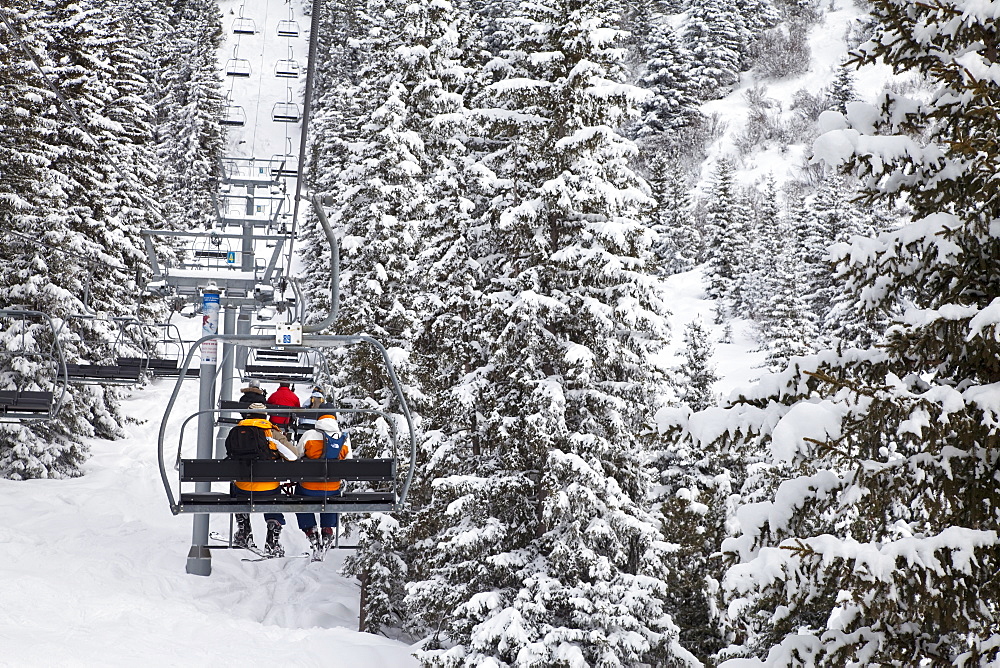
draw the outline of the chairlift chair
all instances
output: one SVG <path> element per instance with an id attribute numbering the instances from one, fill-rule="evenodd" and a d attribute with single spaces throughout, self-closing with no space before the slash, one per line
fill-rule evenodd
<path id="1" fill-rule="evenodd" d="M 64 400 L 68 384 L 66 365 L 57 327 L 51 317 L 39 311 L 19 309 L 0 309 L 0 321 L 10 321 L 10 327 L 4 327 L 8 340 L 0 352 L 0 358 L 35 360 L 40 366 L 42 383 L 38 383 L 39 378 L 16 380 L 19 374 L 9 373 L 0 374 L 3 379 L 4 389 L 0 390 L 0 423 L 20 423 L 26 421 L 47 420 L 57 417 Z"/>
<path id="2" fill-rule="evenodd" d="M 171 433 L 177 435 L 177 447 L 172 459 L 178 473 L 176 486 L 167 474 L 166 434 L 171 412 L 179 395 L 181 384 L 180 378 L 169 400 L 161 423 L 158 442 L 158 458 L 162 480 L 172 513 L 337 512 L 346 513 L 394 512 L 402 509 L 412 480 L 416 451 L 413 422 L 386 349 L 375 340 L 364 336 L 313 336 L 303 341 L 304 347 L 290 350 L 307 351 L 325 347 L 368 343 L 376 348 L 385 366 L 398 413 L 366 408 L 272 408 L 267 412 L 294 415 L 318 415 L 332 412 L 343 417 L 376 419 L 387 425 L 388 457 L 376 458 L 357 457 L 345 460 L 254 461 L 192 458 L 185 455 L 185 435 L 190 425 L 200 423 L 199 416 L 208 413 L 216 415 L 234 410 L 229 404 L 219 408 L 199 411 L 189 416 Z M 256 482 L 322 482 L 343 481 L 365 485 L 365 490 L 346 489 L 340 496 L 314 497 L 287 495 L 278 491 L 272 496 L 250 498 L 232 493 L 231 483 L 238 480 Z M 254 350 L 274 347 L 273 337 L 246 335 L 215 335 L 201 338 L 189 351 L 182 366 L 184 370 L 190 365 L 197 346 L 209 340 L 249 347 Z M 405 423 L 409 440 L 408 453 L 403 454 L 397 422 Z M 190 484 L 225 483 L 225 491 L 199 488 L 189 492 Z"/>
<path id="3" fill-rule="evenodd" d="M 114 359 L 116 363 L 112 364 L 81 362 L 66 364 L 68 382 L 75 384 L 125 385 L 135 385 L 141 382 L 145 367 L 144 363 L 149 357 L 142 323 L 135 319 L 126 317 L 116 318 L 105 318 L 97 315 L 81 314 L 71 318 L 98 322 L 103 321 L 119 329 L 111 348 L 110 359 Z M 122 359 L 131 359 L 143 361 L 139 364 L 122 363 Z M 129 334 L 133 327 L 139 329 L 138 338 Z"/>
<path id="4" fill-rule="evenodd" d="M 253 19 L 240 16 L 234 21 L 232 30 L 234 34 L 241 35 L 253 35 L 257 32 L 255 23 Z"/>
<path id="5" fill-rule="evenodd" d="M 277 28 L 277 35 L 281 37 L 289 37 L 294 38 L 300 36 L 298 23 L 292 18 L 279 21 Z"/>
<path id="6" fill-rule="evenodd" d="M 220 119 L 221 125 L 233 126 L 237 126 L 241 127 L 246 125 L 246 114 L 242 106 L 239 105 L 227 104 L 223 112 L 222 118 Z"/>
<path id="7" fill-rule="evenodd" d="M 300 66 L 297 61 L 290 57 L 291 58 L 278 60 L 275 67 L 275 76 L 279 78 L 298 78 L 300 73 Z"/>
<path id="8" fill-rule="evenodd" d="M 246 59 L 236 58 L 232 58 L 227 61 L 226 68 L 226 75 L 231 77 L 246 78 L 250 77 L 251 73 L 251 68 L 250 61 Z"/>
<path id="9" fill-rule="evenodd" d="M 300 113 L 298 105 L 292 102 L 277 102 L 272 109 L 272 120 L 278 122 L 297 123 L 300 119 Z"/>

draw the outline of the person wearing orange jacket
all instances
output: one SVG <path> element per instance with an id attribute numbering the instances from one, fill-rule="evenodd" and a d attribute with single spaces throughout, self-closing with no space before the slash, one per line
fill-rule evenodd
<path id="1" fill-rule="evenodd" d="M 348 459 L 353 457 L 349 433 L 340 429 L 336 414 L 325 414 L 318 418 L 314 428 L 304 432 L 299 441 L 299 450 L 302 456 L 309 459 Z M 321 536 L 317 531 L 316 515 L 312 513 L 295 513 L 299 528 L 306 534 L 314 548 L 328 547 L 334 538 L 334 533 L 338 524 L 338 513 L 320 513 Z M 316 497 L 338 496 L 342 494 L 341 481 L 327 482 L 299 482 L 295 490 L 296 495 Z"/>
<path id="2" fill-rule="evenodd" d="M 244 418 L 228 433 L 225 444 L 228 459 L 276 459 L 297 460 L 301 454 L 282 432 L 267 419 L 266 406 L 261 403 L 253 403 L 243 412 Z M 284 551 L 278 539 L 285 521 L 282 513 L 265 513 L 264 517 L 268 528 L 265 549 L 270 556 L 283 556 Z M 242 496 L 273 496 L 281 484 L 276 481 L 236 481 L 233 485 L 233 493 Z M 238 528 L 233 537 L 233 545 L 240 547 L 254 547 L 249 513 L 236 513 L 235 518 Z"/>

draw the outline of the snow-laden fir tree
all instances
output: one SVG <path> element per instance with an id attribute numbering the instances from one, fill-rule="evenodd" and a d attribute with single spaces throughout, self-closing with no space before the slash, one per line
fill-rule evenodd
<path id="1" fill-rule="evenodd" d="M 878 305 L 905 307 L 879 346 L 828 351 L 800 359 L 722 408 L 674 420 L 673 435 L 680 447 L 710 447 L 726 439 L 745 450 L 768 448 L 771 460 L 745 494 L 757 493 L 737 511 L 739 533 L 722 545 L 731 564 L 721 584 L 733 634 L 728 656 L 752 658 L 721 665 L 990 665 L 1000 660 L 997 521 L 1000 514 L 997 438 L 998 411 L 996 342 L 1000 296 L 995 274 L 1000 258 L 996 231 L 1000 215 L 996 197 L 1000 160 L 996 101 L 1000 91 L 990 69 L 998 65 L 995 11 L 981 3 L 880 0 L 873 4 L 879 25 L 871 41 L 858 48 L 857 64 L 884 62 L 899 72 L 913 71 L 932 80 L 931 94 L 919 102 L 888 91 L 873 104 L 851 104 L 846 117 L 829 111 L 820 119 L 827 132 L 815 144 L 816 155 L 829 163 L 853 166 L 870 198 L 891 200 L 905 194 L 914 218 L 900 228 L 838 247 L 836 257 L 851 291 Z M 713 429 L 699 428 L 709 416 Z"/>
<path id="2" fill-rule="evenodd" d="M 651 24 L 649 36 L 645 36 L 647 56 L 637 84 L 650 91 L 653 95 L 642 103 L 642 113 L 632 131 L 639 137 L 654 135 L 667 135 L 667 139 L 673 138 L 679 129 L 697 123 L 701 118 L 692 77 L 692 67 L 690 55 L 682 48 L 679 40 L 671 27 L 664 20 Z"/>
<path id="3" fill-rule="evenodd" d="M 742 296 L 739 283 L 747 265 L 749 249 L 749 213 L 746 198 L 735 183 L 733 166 L 727 159 L 719 160 L 706 194 L 705 253 L 707 286 L 710 295 L 717 299 L 728 300 L 733 305 L 742 305 Z"/>
<path id="4" fill-rule="evenodd" d="M 671 166 L 666 159 L 656 155 L 651 164 L 648 180 L 656 203 L 651 215 L 651 230 L 654 235 L 654 269 L 661 277 L 692 270 L 702 255 L 702 235 L 695 225 L 692 200 L 687 180 L 681 170 Z"/>
<path id="5" fill-rule="evenodd" d="M 421 244 L 413 262 L 422 269 L 413 275 L 412 300 L 423 321 L 412 342 L 413 370 L 421 391 L 410 395 L 413 408 L 421 415 L 423 436 L 409 504 L 415 511 L 397 517 L 395 526 L 377 519 L 362 525 L 362 541 L 380 549 L 361 552 L 347 563 L 348 571 L 360 574 L 366 600 L 390 602 L 384 610 L 398 614 L 404 609 L 402 575 L 419 580 L 437 557 L 432 546 L 444 508 L 434 505 L 432 479 L 461 473 L 474 460 L 475 410 L 471 398 L 475 393 L 464 380 L 484 363 L 477 322 L 481 297 L 482 276 L 474 216 L 476 188 L 469 167 L 472 159 L 464 143 L 470 132 L 470 120 L 463 94 L 475 90 L 474 69 L 464 62 L 472 33 L 468 15 L 460 6 L 445 2 L 422 0 L 408 4 L 402 42 L 398 49 L 400 81 L 406 92 L 409 126 L 420 137 L 423 149 L 421 154 L 426 217 L 420 228 Z M 380 610 L 365 610 L 367 631 L 397 620 L 386 619 Z M 432 602 L 417 599 L 406 603 L 406 610 L 422 609 Z M 395 567 L 399 562 L 410 564 L 404 572 Z M 388 546 L 399 545 L 398 552 Z"/>
<path id="6" fill-rule="evenodd" d="M 115 316 L 133 313 L 145 262 L 137 230 L 158 221 L 158 207 L 152 195 L 151 177 L 155 170 L 150 138 L 151 109 L 143 103 L 140 58 L 127 39 L 127 26 L 137 24 L 126 5 L 59 1 L 40 6 L 18 2 L 3 9 L 16 34 L 6 34 L 0 65 L 17 85 L 5 100 L 14 116 L 4 115 L 4 125 L 14 122 L 17 132 L 3 132 L 2 147 L 16 169 L 0 176 L 10 197 L 4 199 L 12 212 L 4 227 L 5 270 L 0 274 L 0 306 L 44 311 L 56 320 L 67 359 L 101 361 L 110 355 L 117 330 L 108 320 L 80 316 L 88 308 L 100 308 Z M 87 453 L 80 437 L 117 437 L 121 420 L 114 393 L 95 386 L 71 387 L 58 419 L 26 425 L 4 425 L 0 437 L 0 475 L 16 478 L 74 475 Z M 3 359 L 6 386 L 24 389 L 52 389 L 50 372 L 36 362 L 22 364 L 17 356 Z M 19 333 L 8 321 L 5 348 L 17 350 Z M 21 47 L 31 50 L 48 77 L 44 79 Z M 41 336 L 38 345 L 51 346 L 51 336 Z M 63 95 L 61 101 L 49 90 L 52 85 Z M 33 118 L 16 119 L 27 111 Z"/>
<path id="7" fill-rule="evenodd" d="M 675 371 L 673 382 L 679 400 L 693 410 L 702 410 L 717 403 L 718 396 L 713 390 L 714 383 L 719 380 L 712 358 L 714 349 L 707 330 L 698 319 L 690 321 L 685 328 L 683 337 L 684 343 L 683 355 L 685 360 Z"/>
<path id="8" fill-rule="evenodd" d="M 681 42 L 690 50 L 691 76 L 699 97 L 704 100 L 724 97 L 738 80 L 741 70 L 741 40 L 744 22 L 731 3 L 720 0 L 692 0 L 681 33 Z"/>
<path id="9" fill-rule="evenodd" d="M 648 198 L 644 185 L 627 166 L 634 147 L 617 133 L 634 89 L 623 85 L 614 19 L 598 3 L 550 1 L 525 3 L 512 23 L 519 36 L 500 64 L 509 75 L 490 86 L 496 134 L 508 141 L 483 163 L 493 171 L 496 195 L 489 211 L 495 253 L 486 269 L 491 280 L 485 298 L 490 366 L 481 372 L 486 382 L 477 398 L 483 459 L 474 473 L 443 481 L 451 501 L 442 520 L 445 557 L 424 581 L 411 584 L 411 595 L 429 589 L 452 595 L 422 614 L 428 637 L 419 656 L 426 665 L 463 666 L 624 665 L 682 663 L 691 657 L 676 643 L 676 628 L 664 609 L 663 562 L 667 549 L 656 521 L 645 509 L 648 482 L 637 451 L 637 437 L 662 375 L 648 361 L 665 334 L 664 309 L 647 265 L 650 237 L 639 216 Z"/>

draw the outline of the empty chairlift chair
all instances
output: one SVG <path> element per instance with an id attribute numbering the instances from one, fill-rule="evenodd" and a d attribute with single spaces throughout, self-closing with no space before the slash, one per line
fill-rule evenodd
<path id="1" fill-rule="evenodd" d="M 246 125 L 246 115 L 242 106 L 232 104 L 227 102 L 220 121 L 222 125 L 241 127 Z"/>
<path id="2" fill-rule="evenodd" d="M 299 122 L 300 118 L 299 106 L 295 103 L 291 101 L 291 89 L 289 89 L 288 98 L 285 102 L 279 102 L 275 104 L 272 110 L 272 120 L 276 122 L 293 123 Z"/>
<path id="3" fill-rule="evenodd" d="M 244 10 L 245 6 L 241 3 L 239 10 L 239 15 L 233 24 L 233 33 L 239 35 L 253 35 L 257 33 L 255 22 L 250 18 L 244 17 Z"/>
<path id="4" fill-rule="evenodd" d="M 288 59 L 284 59 L 278 60 L 275 67 L 275 76 L 279 78 L 298 78 L 301 70 L 299 63 L 294 59 L 291 47 L 289 47 Z"/>
<path id="5" fill-rule="evenodd" d="M 280 37 L 287 37 L 294 38 L 300 36 L 298 23 L 294 19 L 292 14 L 290 13 L 289 19 L 279 21 L 277 28 L 277 35 Z"/>
<path id="6" fill-rule="evenodd" d="M 0 313 L 0 339 L 5 340 L 0 352 L 0 368 L 5 369 L 0 395 L 0 423 L 18 423 L 29 420 L 47 420 L 57 416 L 67 389 L 66 367 L 57 329 L 49 315 L 40 312 L 14 309 L 2 309 Z M 18 374 L 13 371 L 15 367 L 19 369 Z"/>
<path id="7" fill-rule="evenodd" d="M 285 154 L 276 154 L 271 157 L 271 174 L 273 178 L 289 178 L 298 176 L 299 164 L 297 156 L 292 153 L 292 142 L 290 138 L 286 138 L 286 150 Z"/>
<path id="8" fill-rule="evenodd" d="M 228 60 L 225 67 L 225 71 L 227 76 L 243 78 L 248 78 L 251 74 L 251 66 L 249 60 L 238 57 L 238 48 L 234 48 L 233 57 Z"/>

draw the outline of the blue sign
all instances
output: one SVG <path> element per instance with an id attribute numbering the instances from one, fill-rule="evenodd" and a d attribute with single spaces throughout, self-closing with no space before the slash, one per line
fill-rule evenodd
<path id="1" fill-rule="evenodd" d="M 227 263 L 232 264 L 236 263 L 236 252 L 234 251 L 228 251 L 227 254 Z"/>

